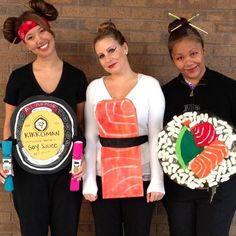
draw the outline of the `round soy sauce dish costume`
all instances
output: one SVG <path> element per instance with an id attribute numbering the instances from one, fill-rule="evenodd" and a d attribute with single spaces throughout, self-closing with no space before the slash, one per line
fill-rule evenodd
<path id="1" fill-rule="evenodd" d="M 236 88 L 236 81 L 206 67 L 204 55 L 204 42 L 198 30 L 203 31 L 190 22 L 194 17 L 189 20 L 170 14 L 176 18 L 169 26 L 169 36 L 168 45 L 170 56 L 180 74 L 162 87 L 166 102 L 163 136 L 167 141 L 165 146 L 159 143 L 159 157 L 165 173 L 165 184 L 166 194 L 162 201 L 167 211 L 170 231 L 170 236 L 228 236 L 231 222 L 236 208 L 236 192 L 235 188 L 236 180 L 234 166 L 235 153 L 231 149 L 235 146 L 236 102 L 235 98 Z M 177 168 L 174 175 L 173 168 Z"/>
<path id="2" fill-rule="evenodd" d="M 28 98 L 18 106 L 12 115 L 11 120 L 11 138 L 14 144 L 12 154 L 22 169 L 30 173 L 37 174 L 50 174 L 58 172 L 67 166 L 71 161 L 71 153 L 73 146 L 73 141 L 77 139 L 77 121 L 75 112 L 72 109 L 64 100 L 52 96 L 36 95 Z"/>
<path id="3" fill-rule="evenodd" d="M 128 46 L 124 37 L 110 20 L 101 24 L 94 40 L 94 49 L 101 65 L 108 75 L 94 80 L 89 84 L 86 95 L 85 111 L 86 129 L 86 142 L 85 155 L 87 167 L 83 184 L 83 194 L 86 200 L 91 201 L 95 225 L 96 236 L 148 236 L 150 232 L 150 227 L 152 216 L 156 201 L 160 200 L 164 196 L 163 172 L 156 156 L 156 145 L 158 133 L 162 128 L 164 109 L 164 98 L 158 81 L 153 77 L 134 72 L 131 68 L 127 57 L 128 51 Z"/>
<path id="4" fill-rule="evenodd" d="M 73 141 L 77 140 L 80 135 L 82 139 L 83 121 L 83 111 L 87 82 L 85 74 L 80 70 L 59 58 L 55 46 L 55 37 L 49 22 L 57 19 L 58 13 L 54 6 L 42 0 L 30 0 L 29 5 L 30 10 L 25 11 L 18 17 L 10 17 L 5 20 L 3 30 L 5 39 L 13 44 L 22 42 L 36 57 L 34 61 L 13 71 L 8 81 L 4 98 L 5 106 L 5 117 L 3 133 L 3 139 L 13 138 L 13 157 L 14 183 L 13 200 L 20 222 L 21 236 L 47 236 L 49 229 L 52 236 L 77 236 L 80 208 L 82 200 L 81 191 L 71 192 L 70 187 L 71 153 Z"/>

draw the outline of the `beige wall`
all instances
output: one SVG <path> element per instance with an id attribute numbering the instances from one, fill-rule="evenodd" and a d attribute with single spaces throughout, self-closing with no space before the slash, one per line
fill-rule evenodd
<path id="1" fill-rule="evenodd" d="M 53 23 L 57 40 L 58 52 L 62 58 L 84 70 L 89 80 L 91 80 L 103 74 L 102 70 L 98 64 L 93 52 L 91 43 L 98 24 L 99 23 L 110 18 L 124 34 L 129 44 L 130 61 L 132 66 L 136 71 L 148 74 L 157 78 L 162 84 L 171 79 L 176 73 L 176 72 L 169 58 L 166 45 L 168 23 L 173 20 L 167 13 L 170 12 L 189 18 L 195 13 L 200 13 L 200 17 L 196 18 L 193 23 L 208 31 L 209 35 L 203 35 L 206 45 L 207 65 L 229 76 L 236 77 L 236 0 L 55 0 L 51 0 L 59 10 L 60 16 L 57 22 Z M 0 64 L 0 130 L 1 134 L 4 114 L 4 106 L 2 100 L 9 74 L 12 70 L 32 60 L 33 57 L 27 52 L 23 44 L 15 46 L 9 50 L 9 45 L 3 38 L 2 34 L 0 34 L 0 53 L 1 57 Z M 3 191 L 1 186 L 0 191 L 0 235 L 9 236 L 20 236 L 19 229 L 18 220 L 12 205 L 11 195 Z M 16 16 L 25 9 L 28 1 L 18 0 L 0 0 L 0 26 L 7 16 Z M 153 218 L 151 233 L 152 236 L 168 236 L 168 228 L 164 209 L 159 204 Z M 81 212 L 81 219 L 79 229 L 79 236 L 90 236 L 94 235 L 94 229 L 92 219 L 91 211 L 88 203 L 84 201 Z M 231 229 L 231 236 L 236 236 L 236 220 L 234 220 Z"/>

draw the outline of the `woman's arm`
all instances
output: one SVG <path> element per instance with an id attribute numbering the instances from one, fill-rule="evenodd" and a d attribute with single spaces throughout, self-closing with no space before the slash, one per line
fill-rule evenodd
<path id="1" fill-rule="evenodd" d="M 94 99 L 96 88 L 96 83 L 92 82 L 89 87 L 88 85 L 85 107 L 85 133 L 86 141 L 85 156 L 87 167 L 86 172 L 84 176 L 83 189 L 83 194 L 85 198 L 86 199 L 90 201 L 95 201 L 97 197 L 97 191 L 98 189 L 96 181 L 96 171 L 97 151 L 98 133 L 94 110 L 95 98 Z"/>
<path id="2" fill-rule="evenodd" d="M 163 129 L 163 120 L 165 105 L 164 95 L 163 94 L 158 81 L 153 81 L 152 85 L 148 91 L 149 95 L 149 110 L 148 129 L 150 157 L 151 179 L 151 181 L 147 190 L 147 202 L 151 201 L 160 200 L 163 196 L 165 192 L 164 187 L 163 176 L 163 172 L 157 156 L 157 147 L 158 143 L 157 141 L 159 132 Z"/>

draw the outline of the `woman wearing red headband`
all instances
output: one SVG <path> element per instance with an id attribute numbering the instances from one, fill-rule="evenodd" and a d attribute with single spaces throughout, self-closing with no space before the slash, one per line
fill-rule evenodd
<path id="1" fill-rule="evenodd" d="M 12 115 L 18 105 L 26 99 L 36 95 L 52 96 L 64 100 L 74 111 L 77 115 L 78 126 L 83 130 L 83 115 L 85 96 L 85 92 L 87 85 L 86 77 L 82 71 L 63 61 L 59 57 L 55 48 L 55 38 L 48 22 L 56 19 L 58 15 L 57 10 L 52 5 L 41 0 L 31 0 L 29 3 L 31 10 L 24 12 L 20 17 L 9 17 L 4 23 L 4 36 L 6 40 L 13 44 L 23 41 L 25 45 L 36 57 L 34 61 L 12 72 L 8 82 L 4 99 L 5 105 L 5 118 L 3 134 L 4 139 L 11 137 L 10 120 Z M 48 226 L 50 226 L 51 235 L 62 236 L 76 236 L 82 197 L 81 192 L 70 192 L 68 185 L 71 176 L 70 171 L 71 163 L 67 165 L 55 173 L 41 174 L 34 174 L 26 172 L 14 159 L 14 188 L 13 197 L 16 210 L 20 220 L 21 231 L 21 235 L 26 236 L 44 236 L 48 235 Z M 6 176 L 0 167 L 0 179 L 3 183 Z M 82 176 L 84 169 L 84 164 L 77 174 L 77 179 Z"/>

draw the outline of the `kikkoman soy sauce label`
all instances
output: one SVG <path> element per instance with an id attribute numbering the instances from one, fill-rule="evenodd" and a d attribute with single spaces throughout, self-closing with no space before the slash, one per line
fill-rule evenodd
<path id="1" fill-rule="evenodd" d="M 36 164 L 38 160 L 50 160 L 52 157 L 57 155 L 63 146 L 64 134 L 64 124 L 61 118 L 56 114 L 46 109 L 34 112 L 26 118 L 22 127 L 20 139 L 25 150 L 32 158 L 33 161 L 34 159 Z"/>

